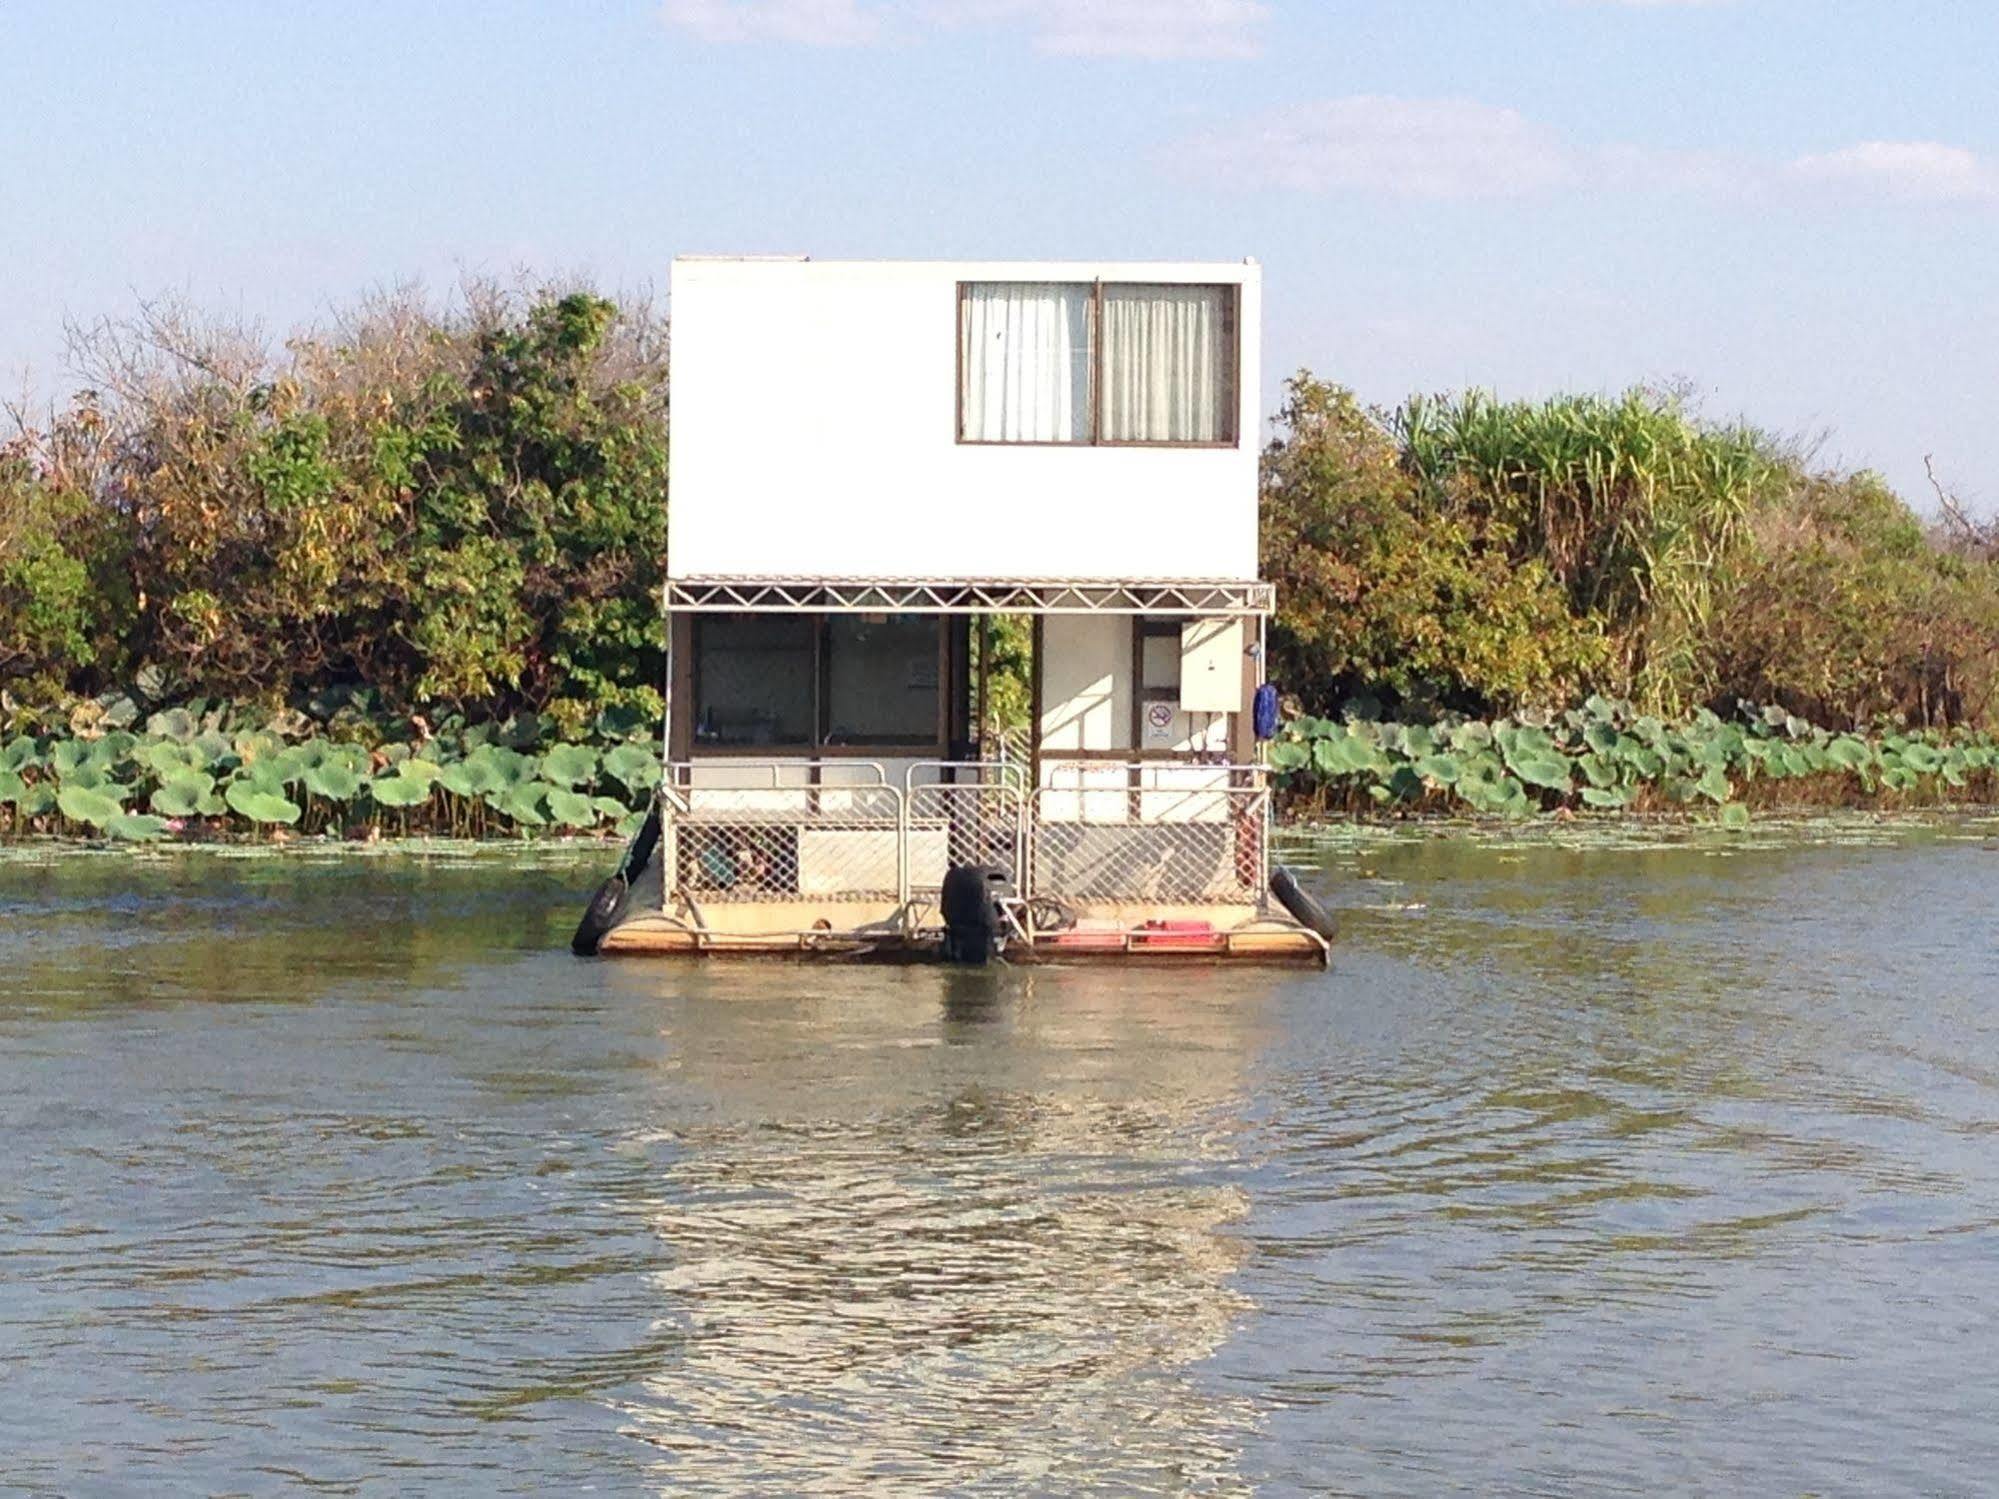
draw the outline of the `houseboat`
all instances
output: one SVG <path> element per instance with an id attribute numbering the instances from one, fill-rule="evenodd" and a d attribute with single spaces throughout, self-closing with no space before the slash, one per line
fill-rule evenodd
<path id="1" fill-rule="evenodd" d="M 1263 645 L 1274 592 L 1257 571 L 1260 273 L 1255 264 L 825 262 L 806 258 L 686 257 L 673 263 L 665 771 L 655 811 L 577 931 L 576 950 L 619 956 L 781 955 L 988 960 L 1327 961 L 1332 927 L 1323 910 L 1271 861 L 1271 787 L 1258 736 L 1275 719 Z"/>

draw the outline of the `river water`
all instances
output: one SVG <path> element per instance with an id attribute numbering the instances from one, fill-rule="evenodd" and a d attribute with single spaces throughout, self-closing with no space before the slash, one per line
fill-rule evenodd
<path id="1" fill-rule="evenodd" d="M 1333 972 L 995 971 L 575 962 L 561 948 L 596 865 L 558 857 L 11 854 L 0 877 L 0 1489 L 32 1493 L 445 1492 L 1782 1493 L 1990 1492 L 1999 1448 L 1999 821 L 1630 836 L 1348 835 L 1293 851 L 1347 922 Z"/>

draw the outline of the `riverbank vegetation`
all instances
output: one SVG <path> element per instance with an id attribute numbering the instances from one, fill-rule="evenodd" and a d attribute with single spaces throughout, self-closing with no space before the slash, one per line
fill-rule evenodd
<path id="1" fill-rule="evenodd" d="M 0 834 L 33 831 L 140 842 L 177 838 L 325 836 L 362 839 L 419 834 L 483 837 L 542 832 L 632 832 L 662 773 L 649 718 L 630 710 L 606 709 L 580 730 L 528 712 L 497 722 L 469 724 L 454 716 L 434 727 L 419 718 L 386 738 L 368 695 L 339 694 L 324 720 L 293 712 L 248 718 L 229 705 L 200 702 L 153 712 L 141 722 L 130 698 L 116 699 L 86 734 L 17 735 L 0 743 Z"/>
<path id="2" fill-rule="evenodd" d="M 618 307 L 585 288 L 472 289 L 443 309 L 410 295 L 379 296 L 275 349 L 251 332 L 164 306 L 77 333 L 74 361 L 87 388 L 47 416 L 18 411 L 0 437 L 0 829 L 141 837 L 283 829 L 298 833 L 608 831 L 626 820 L 655 773 L 669 424 L 666 323 L 642 302 Z M 1855 799 L 1888 805 L 1995 796 L 1990 734 L 1999 730 L 1999 532 L 1949 502 L 1928 522 L 1873 475 L 1829 470 L 1763 431 L 1707 421 L 1661 392 L 1508 403 L 1475 391 L 1370 411 L 1343 389 L 1302 375 L 1291 383 L 1262 467 L 1264 572 L 1280 586 L 1270 668 L 1292 711 L 1273 755 L 1302 805 L 1331 810 L 1642 811 Z M 992 699 L 1002 716 L 1027 713 L 1025 631 L 998 641 Z"/>
<path id="3" fill-rule="evenodd" d="M 1284 772 L 1293 810 L 1309 817 L 1390 809 L 1521 817 L 1541 812 L 1624 812 L 1711 815 L 1726 824 L 1746 823 L 1753 807 L 1838 806 L 1928 807 L 1955 801 L 1999 802 L 1999 739 L 1973 730 L 1892 731 L 1878 736 L 1827 731 L 1774 706 L 1728 721 L 1703 708 L 1683 722 L 1670 723 L 1629 703 L 1593 696 L 1578 708 L 1487 721 L 1449 716 L 1428 725 L 1302 716 L 1289 722 L 1270 750 L 1273 765 Z"/>
<path id="4" fill-rule="evenodd" d="M 1311 715 L 1362 702 L 1361 715 L 1423 723 L 1450 712 L 1483 718 L 1579 704 L 1592 695 L 1631 700 L 1650 713 L 1683 719 L 1702 707 L 1732 718 L 1744 704 L 1770 705 L 1829 729 L 1999 727 L 1999 528 L 1974 524 L 1943 494 L 1944 516 L 1928 526 L 1874 474 L 1819 471 L 1796 449 L 1749 427 L 1703 423 L 1673 397 L 1651 392 L 1506 404 L 1477 391 L 1373 413 L 1336 387 L 1303 376 L 1291 383 L 1263 469 L 1264 573 L 1280 586 L 1271 672 Z"/>
<path id="5" fill-rule="evenodd" d="M 326 691 L 366 687 L 387 713 L 488 721 L 536 711 L 577 732 L 605 708 L 659 709 L 667 438 L 664 323 L 643 306 L 620 308 L 587 291 L 505 292 L 480 286 L 442 312 L 409 295 L 378 298 L 274 353 L 255 334 L 166 307 L 77 335 L 76 363 L 91 385 L 64 409 L 0 438 L 0 708 L 12 717 L 126 691 L 145 701 L 219 698 L 243 706 L 304 708 Z"/>

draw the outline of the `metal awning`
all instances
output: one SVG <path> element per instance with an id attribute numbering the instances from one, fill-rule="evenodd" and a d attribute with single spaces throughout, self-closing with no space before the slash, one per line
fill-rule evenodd
<path id="1" fill-rule="evenodd" d="M 851 578 L 834 579 L 715 576 L 670 579 L 665 586 L 665 606 L 670 612 L 724 613 L 921 613 L 960 615 L 999 613 L 1054 615 L 1180 615 L 1205 618 L 1267 616 L 1274 611 L 1275 586 L 1266 582 L 1228 580 L 1011 579 L 927 581 L 922 580 Z"/>

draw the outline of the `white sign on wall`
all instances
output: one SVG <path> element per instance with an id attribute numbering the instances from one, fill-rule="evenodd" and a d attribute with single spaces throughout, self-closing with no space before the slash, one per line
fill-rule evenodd
<path id="1" fill-rule="evenodd" d="M 1241 620 L 1193 620 L 1182 626 L 1180 706 L 1188 712 L 1230 713 L 1243 711 L 1245 635 Z"/>

